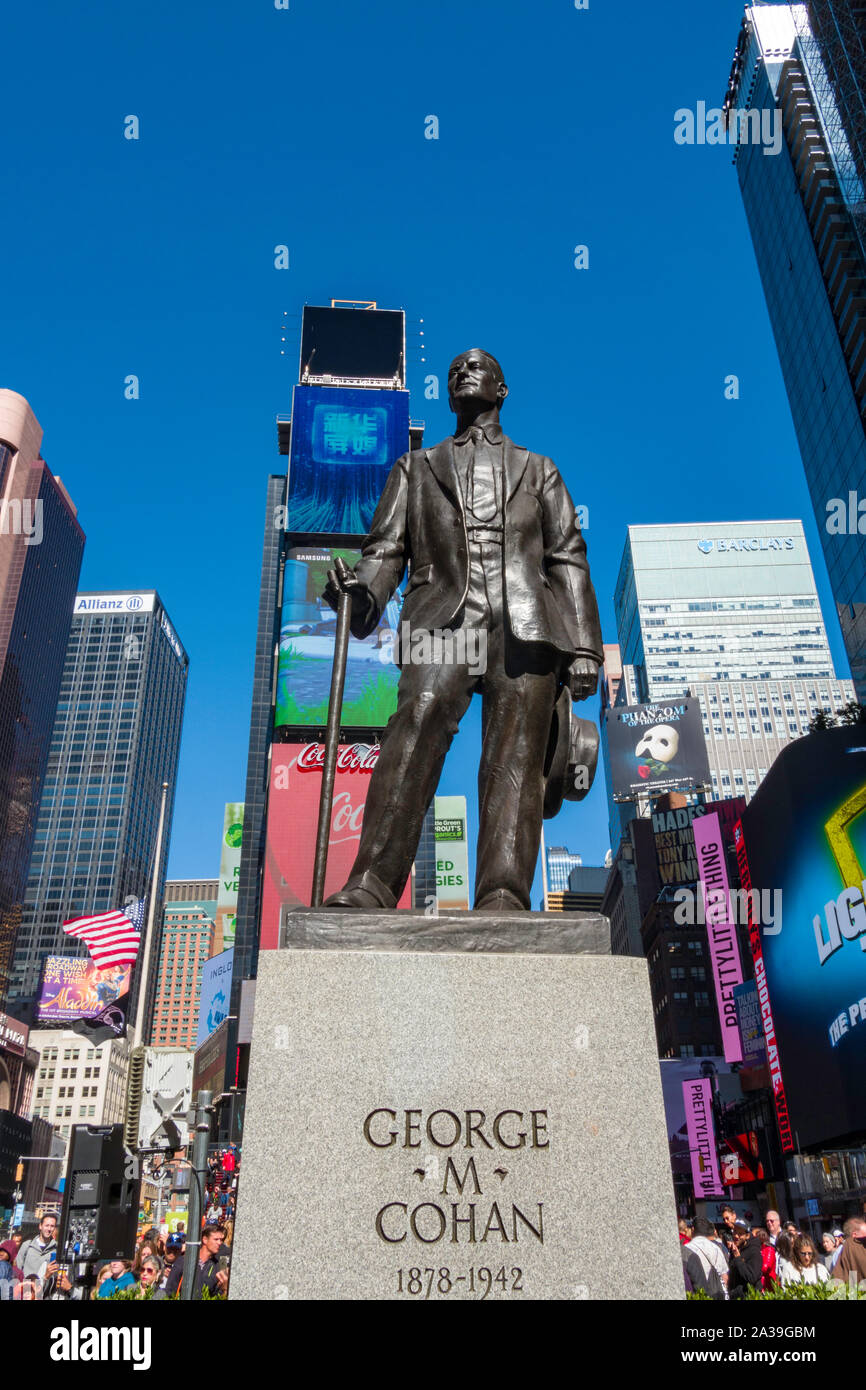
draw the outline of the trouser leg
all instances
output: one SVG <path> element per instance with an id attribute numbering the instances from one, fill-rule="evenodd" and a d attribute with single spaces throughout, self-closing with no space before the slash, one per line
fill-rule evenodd
<path id="1" fill-rule="evenodd" d="M 417 849 L 425 814 L 437 787 L 445 758 L 478 678 L 463 665 L 405 665 L 400 677 L 397 708 L 383 735 L 380 755 L 371 775 L 358 852 L 346 887 L 367 886 L 375 891 L 376 883 L 361 883 L 365 875 L 372 875 L 398 899 L 406 884 Z"/>
<path id="2" fill-rule="evenodd" d="M 541 835 L 544 795 L 543 767 L 558 686 L 560 658 L 550 650 L 516 642 L 508 633 L 495 566 L 488 563 L 485 569 L 490 610 L 494 618 L 489 635 L 487 669 L 482 685 L 482 751 L 479 769 L 479 831 L 476 862 L 475 904 L 479 903 L 489 894 L 504 888 L 529 910 L 530 894 Z"/>

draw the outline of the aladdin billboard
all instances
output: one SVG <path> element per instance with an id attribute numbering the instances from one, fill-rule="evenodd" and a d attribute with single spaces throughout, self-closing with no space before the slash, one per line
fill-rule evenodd
<path id="1" fill-rule="evenodd" d="M 834 1142 L 866 1128 L 866 896 L 866 725 L 860 724 L 811 733 L 783 749 L 741 817 L 737 848 L 743 889 L 750 889 L 750 936 L 769 1067 L 783 1149 Z M 752 911 L 760 889 L 780 891 L 782 911 L 772 930 L 764 930 Z"/>
<path id="2" fill-rule="evenodd" d="M 360 548 L 291 547 L 285 563 L 282 616 L 277 671 L 275 728 L 326 728 L 336 629 L 336 615 L 322 598 L 329 571 L 339 555 L 352 569 L 361 557 Z M 341 727 L 348 730 L 384 729 L 395 709 L 399 670 L 393 659 L 403 593 L 399 590 L 386 606 L 377 629 L 363 641 L 349 635 Z"/>
<path id="3" fill-rule="evenodd" d="M 605 718 L 613 796 L 615 801 L 632 800 L 641 795 L 656 796 L 668 791 L 694 789 L 710 784 L 710 776 L 700 703 L 697 698 L 683 698 L 664 703 L 616 706 L 606 711 Z"/>
<path id="4" fill-rule="evenodd" d="M 107 1007 L 114 1004 L 129 992 L 132 966 L 128 965 L 101 970 L 89 957 L 48 956 L 45 960 L 37 1015 L 39 1023 L 62 1024 L 95 1017 Z"/>
<path id="5" fill-rule="evenodd" d="M 263 879 L 260 948 L 278 948 L 282 918 L 287 907 L 309 906 L 311 897 L 320 793 L 324 760 L 324 745 L 316 742 L 308 744 L 273 744 Z M 369 778 L 378 756 L 378 745 L 361 743 L 339 746 L 331 819 L 325 891 L 325 898 L 345 885 L 358 850 Z M 402 908 L 411 906 L 411 877 L 397 905 Z"/>
<path id="6" fill-rule="evenodd" d="M 404 390 L 295 385 L 293 395 L 288 493 L 287 530 L 294 532 L 360 536 L 368 534 L 374 512 L 391 467 L 409 448 L 409 392 Z"/>

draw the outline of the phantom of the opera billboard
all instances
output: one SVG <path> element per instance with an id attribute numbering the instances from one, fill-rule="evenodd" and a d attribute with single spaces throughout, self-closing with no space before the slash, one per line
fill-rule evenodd
<path id="1" fill-rule="evenodd" d="M 783 1148 L 830 1143 L 866 1129 L 866 872 L 866 727 L 861 724 L 812 733 L 784 747 L 742 816 L 738 850 L 742 887 L 751 890 L 750 935 L 770 1073 Z M 769 926 L 760 922 L 759 891 L 779 894 L 781 910 Z"/>
<path id="2" fill-rule="evenodd" d="M 285 743 L 273 745 L 268 805 L 260 941 L 262 949 L 278 948 L 281 921 L 287 907 L 310 905 L 320 793 L 324 760 L 324 745 L 316 742 L 308 744 Z M 347 880 L 358 849 L 369 778 L 378 755 L 378 744 L 340 744 L 338 756 L 329 838 L 325 896 L 337 891 Z M 402 908 L 411 906 L 410 879 L 397 905 Z"/>
<path id="3" fill-rule="evenodd" d="M 373 514 L 392 466 L 409 448 L 409 391 L 296 385 L 293 394 L 288 492 L 287 530 L 291 532 L 363 537 L 369 532 Z"/>
<path id="4" fill-rule="evenodd" d="M 710 783 L 709 763 L 703 730 L 700 704 L 698 698 L 683 698 L 664 703 L 616 706 L 608 710 L 605 717 L 613 795 L 615 800 L 631 800 L 641 795 L 656 796 L 668 791 L 696 789 Z"/>
<path id="5" fill-rule="evenodd" d="M 352 569 L 360 557 L 360 549 L 323 546 L 290 547 L 285 565 L 281 630 L 278 656 L 275 728 L 324 728 L 326 724 L 336 629 L 336 615 L 321 597 L 327 581 L 327 573 L 339 555 Z M 399 590 L 390 600 L 375 631 L 365 640 L 349 637 L 341 726 L 347 730 L 383 730 L 395 708 L 399 670 L 393 658 L 403 594 Z"/>

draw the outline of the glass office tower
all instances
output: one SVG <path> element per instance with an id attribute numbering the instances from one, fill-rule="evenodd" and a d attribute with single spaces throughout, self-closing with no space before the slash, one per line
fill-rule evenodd
<path id="1" fill-rule="evenodd" d="M 862 5 L 823 2 L 812 7 L 822 17 L 814 35 L 806 5 L 759 5 L 746 8 L 729 83 L 725 109 L 741 134 L 734 159 L 833 592 L 858 698 L 866 702 L 866 320 L 866 281 L 862 131 L 862 28 Z M 784 136 L 777 154 L 742 134 L 753 127 L 737 112 L 774 111 Z"/>
<path id="2" fill-rule="evenodd" d="M 129 896 L 149 898 L 163 781 L 169 783 L 155 931 L 159 932 L 189 661 L 157 593 L 152 591 L 79 594 L 76 598 L 20 929 L 14 955 L 10 996 L 15 1014 L 31 1018 L 46 955 L 85 955 L 84 945 L 63 933 L 62 923 L 72 917 L 121 907 Z M 160 955 L 156 942 L 151 954 L 148 997 L 152 999 Z M 134 970 L 130 1017 L 134 1012 L 141 980 Z"/>
<path id="3" fill-rule="evenodd" d="M 42 429 L 25 399 L 16 392 L 0 389 L 0 1008 L 8 989 L 12 955 L 19 926 L 41 794 L 85 539 L 68 493 L 40 456 Z"/>
<path id="4" fill-rule="evenodd" d="M 286 473 L 267 478 L 262 558 L 245 794 L 244 824 L 239 877 L 231 1013 L 238 1014 L 241 981 L 255 976 L 257 967 L 262 872 L 265 850 L 267 801 L 274 716 L 275 656 L 280 641 L 282 574 L 285 563 L 285 533 L 279 518 L 286 501 Z"/>
<path id="5" fill-rule="evenodd" d="M 630 526 L 614 596 L 623 672 L 615 702 L 628 703 L 628 691 L 640 701 L 664 702 L 687 693 L 700 698 L 714 797 L 751 796 L 786 743 L 805 734 L 819 709 L 835 714 L 854 698 L 853 682 L 836 678 L 802 525 L 797 520 Z M 606 744 L 603 740 L 614 852 L 625 824 L 637 813 L 632 803 L 613 804 Z"/>
<path id="6" fill-rule="evenodd" d="M 582 855 L 571 852 L 565 846 L 547 846 L 546 851 L 547 877 L 547 887 L 549 893 L 563 893 L 569 889 L 569 881 L 572 870 L 582 866 Z"/>

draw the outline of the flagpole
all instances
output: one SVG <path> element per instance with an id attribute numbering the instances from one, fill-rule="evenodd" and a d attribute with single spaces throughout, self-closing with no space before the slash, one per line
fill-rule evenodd
<path id="1" fill-rule="evenodd" d="M 159 878 L 162 853 L 162 844 L 168 783 L 163 781 L 154 864 L 141 962 L 139 994 L 131 1039 L 131 1050 L 141 1045 L 145 1011 L 146 1007 L 149 966 L 153 941 Z"/>

